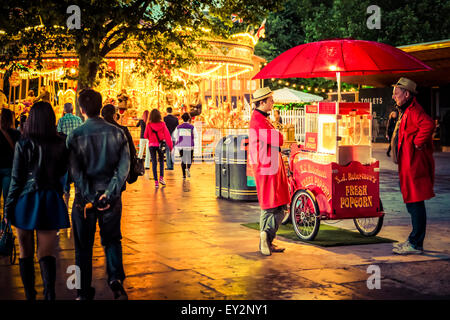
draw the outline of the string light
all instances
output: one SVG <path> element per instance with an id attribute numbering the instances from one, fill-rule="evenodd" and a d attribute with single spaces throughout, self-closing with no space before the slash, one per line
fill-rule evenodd
<path id="1" fill-rule="evenodd" d="M 223 66 L 219 65 L 212 69 L 207 71 L 208 72 L 200 73 L 193 73 L 183 69 L 178 69 L 182 72 L 188 75 L 192 76 L 196 76 L 200 77 L 208 75 L 218 70 Z"/>

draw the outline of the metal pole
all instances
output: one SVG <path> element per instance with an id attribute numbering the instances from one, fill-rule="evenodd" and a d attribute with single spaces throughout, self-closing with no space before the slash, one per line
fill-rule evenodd
<path id="1" fill-rule="evenodd" d="M 341 81 L 340 72 L 337 72 L 336 74 L 337 78 L 338 88 L 338 102 L 341 102 Z"/>

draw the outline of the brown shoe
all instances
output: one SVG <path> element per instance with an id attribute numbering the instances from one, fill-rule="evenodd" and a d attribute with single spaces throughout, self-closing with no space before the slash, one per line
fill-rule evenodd
<path id="1" fill-rule="evenodd" d="M 272 244 L 271 245 L 271 252 L 274 252 L 281 253 L 285 251 L 285 248 L 277 247 L 276 245 Z"/>

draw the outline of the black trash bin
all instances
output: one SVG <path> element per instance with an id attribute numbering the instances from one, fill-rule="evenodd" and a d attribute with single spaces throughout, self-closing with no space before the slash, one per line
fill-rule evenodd
<path id="1" fill-rule="evenodd" d="M 247 175 L 247 161 L 248 139 L 248 135 L 228 135 L 220 140 L 217 145 L 215 150 L 216 182 L 216 196 L 222 198 L 235 200 L 258 201 L 255 181 L 253 177 Z"/>

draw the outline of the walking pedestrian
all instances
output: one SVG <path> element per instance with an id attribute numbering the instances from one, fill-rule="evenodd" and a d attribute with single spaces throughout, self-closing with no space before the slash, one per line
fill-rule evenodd
<path id="1" fill-rule="evenodd" d="M 177 126 L 173 134 L 173 138 L 175 142 L 175 148 L 179 151 L 181 159 L 181 164 L 183 179 L 186 179 L 186 175 L 190 178 L 190 169 L 193 161 L 195 142 L 198 138 L 198 134 L 195 128 L 191 123 L 191 118 L 188 112 L 182 115 L 183 124 Z"/>
<path id="2" fill-rule="evenodd" d="M 67 208 L 62 197 L 63 191 L 61 181 L 62 176 L 67 172 L 68 160 L 68 153 L 65 143 L 65 139 L 57 134 L 55 114 L 51 105 L 47 102 L 39 102 L 32 105 L 23 137 L 16 143 L 14 157 L 11 182 L 5 208 L 6 217 L 17 229 L 20 251 L 19 268 L 27 300 L 36 300 L 35 284 L 34 253 L 34 231 L 36 231 L 37 247 L 37 254 L 39 261 L 44 289 L 44 299 L 49 300 L 55 300 L 56 265 L 55 250 L 57 243 L 57 230 L 70 227 Z"/>
<path id="3" fill-rule="evenodd" d="M 99 117 L 102 106 L 102 99 L 101 94 L 91 89 L 85 89 L 79 93 L 79 102 L 82 113 L 86 115 L 88 119 L 80 126 L 71 132 L 67 140 L 69 151 L 70 172 L 75 184 L 75 197 L 72 212 L 72 217 L 76 265 L 80 268 L 81 282 L 81 288 L 77 290 L 77 300 L 93 300 L 96 290 L 91 286 L 92 278 L 92 258 L 97 220 L 99 225 L 101 242 L 105 252 L 106 267 L 108 284 L 114 294 L 114 298 L 124 300 L 128 298 L 123 286 L 125 275 L 122 258 L 121 231 L 120 225 L 122 209 L 121 192 L 130 170 L 130 154 L 127 139 L 122 130 Z"/>
<path id="4" fill-rule="evenodd" d="M 393 252 L 399 254 L 419 254 L 423 252 L 423 243 L 425 238 L 426 228 L 426 210 L 424 201 L 436 196 L 433 191 L 434 179 L 434 171 L 433 146 L 432 135 L 435 127 L 434 122 L 431 117 L 427 115 L 415 98 L 416 90 L 416 83 L 409 79 L 405 78 L 400 78 L 394 86 L 392 99 L 394 99 L 398 107 L 400 114 L 392 138 L 393 149 L 397 150 L 397 158 L 398 166 L 400 183 L 400 187 L 407 210 L 411 216 L 412 227 L 412 231 L 406 241 L 398 244 L 394 245 Z"/>
<path id="5" fill-rule="evenodd" d="M 376 112 L 373 112 L 372 115 L 372 142 L 376 142 L 376 140 L 379 134 L 379 123 L 378 121 Z"/>
<path id="6" fill-rule="evenodd" d="M 172 116 L 173 109 L 169 106 L 166 110 L 168 115 L 164 117 L 164 123 L 165 123 L 172 138 L 172 141 L 173 145 L 175 141 L 173 138 L 173 133 L 179 124 L 179 122 L 178 118 L 173 115 Z M 173 162 L 173 156 L 169 149 L 167 147 L 166 150 L 166 156 L 167 170 L 173 170 L 174 163 Z"/>
<path id="7" fill-rule="evenodd" d="M 261 209 L 260 222 L 260 250 L 263 255 L 271 255 L 272 252 L 283 252 L 285 249 L 276 247 L 273 242 L 280 224 L 285 214 L 286 206 L 290 202 L 287 177 L 280 152 L 280 148 L 283 143 L 283 137 L 281 133 L 274 128 L 271 122 L 268 118 L 269 114 L 273 107 L 273 102 L 272 91 L 267 87 L 256 90 L 253 94 L 253 100 L 256 108 L 253 112 L 250 122 L 249 139 L 249 163 L 252 171 L 255 178 L 258 198 Z"/>
<path id="8" fill-rule="evenodd" d="M 149 169 L 150 167 L 150 154 L 149 150 L 148 139 L 145 139 L 144 135 L 146 127 L 148 121 L 149 111 L 145 110 L 143 113 L 142 117 L 138 122 L 136 126 L 140 128 L 140 134 L 139 151 L 138 158 L 142 159 L 145 151 L 145 161 L 144 165 L 145 169 Z"/>
<path id="9" fill-rule="evenodd" d="M 73 107 L 72 103 L 64 103 L 64 115 L 58 120 L 57 127 L 57 132 L 61 133 L 66 138 L 73 130 L 82 124 L 81 118 L 73 114 Z M 68 207 L 70 196 L 70 192 L 72 179 L 69 176 L 69 171 L 64 176 L 63 182 L 64 192 L 63 197 L 67 207 Z"/>
<path id="10" fill-rule="evenodd" d="M 0 197 L 3 193 L 3 212 L 5 212 L 4 209 L 8 193 L 11 180 L 11 174 L 13 163 L 13 159 L 15 147 L 16 142 L 19 140 L 21 135 L 19 131 L 13 128 L 13 113 L 8 109 L 2 109 L 1 115 L 0 128 L 0 148 L 2 156 L 0 158 Z"/>
<path id="11" fill-rule="evenodd" d="M 392 137 L 395 127 L 398 117 L 397 111 L 395 110 L 393 110 L 390 114 L 388 120 L 386 128 L 387 129 L 386 134 L 386 138 L 388 139 L 389 143 L 388 149 L 386 154 L 390 158 L 391 144 Z"/>
<path id="12" fill-rule="evenodd" d="M 152 166 L 153 175 L 155 183 L 155 187 L 158 188 L 160 183 L 163 187 L 166 183 L 164 179 L 164 154 L 165 150 L 161 150 L 160 145 L 160 141 L 165 141 L 166 145 L 166 150 L 167 148 L 171 151 L 173 148 L 172 139 L 165 123 L 162 121 L 161 114 L 158 109 L 153 109 L 150 114 L 150 120 L 147 126 L 145 131 L 144 136 L 149 142 L 149 148 L 151 156 Z M 157 167 L 158 161 L 160 165 L 160 177 L 158 181 Z"/>
<path id="13" fill-rule="evenodd" d="M 136 157 L 136 149 L 134 144 L 133 139 L 127 127 L 118 124 L 115 119 L 116 112 L 116 108 L 115 106 L 111 104 L 106 104 L 102 109 L 101 114 L 104 120 L 113 125 L 121 129 L 124 133 L 127 139 L 128 145 L 129 147 L 130 161 Z M 126 187 L 125 183 L 122 191 L 125 191 Z M 130 165 L 131 167 L 131 162 Z"/>

